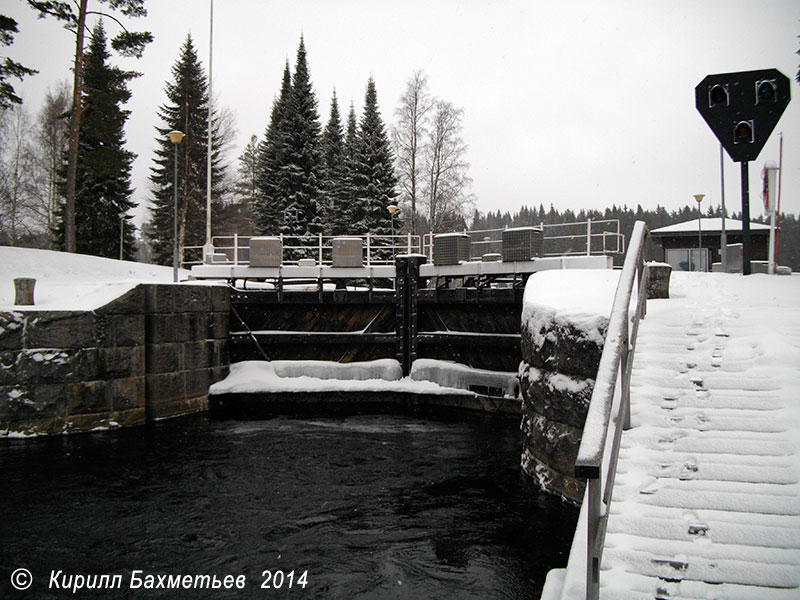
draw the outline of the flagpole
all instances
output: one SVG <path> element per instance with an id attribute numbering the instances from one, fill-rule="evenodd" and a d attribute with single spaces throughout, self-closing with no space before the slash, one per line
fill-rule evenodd
<path id="1" fill-rule="evenodd" d="M 213 74 L 212 70 L 213 62 L 213 0 L 210 0 L 209 43 L 209 67 L 208 90 L 207 142 L 207 183 L 206 190 L 207 194 L 206 203 L 206 240 L 204 248 L 204 257 L 206 261 L 210 261 L 210 256 L 214 251 L 212 242 L 211 227 L 211 210 L 212 202 L 211 198 L 212 182 L 212 115 L 213 95 L 212 91 L 213 79 Z"/>
<path id="2" fill-rule="evenodd" d="M 777 271 L 778 259 L 778 246 L 780 230 L 780 205 L 782 185 L 782 168 L 783 146 L 783 132 L 781 131 L 779 135 L 779 155 L 778 174 L 777 197 L 775 212 L 776 217 L 774 251 L 774 262 L 776 271 Z"/>

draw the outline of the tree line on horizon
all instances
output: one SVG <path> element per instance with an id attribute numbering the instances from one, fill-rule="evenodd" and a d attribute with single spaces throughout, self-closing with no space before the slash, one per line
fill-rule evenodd
<path id="1" fill-rule="evenodd" d="M 635 209 L 625 206 L 612 206 L 603 210 L 591 209 L 582 209 L 575 211 L 571 209 L 558 210 L 551 204 L 546 210 L 542 203 L 537 207 L 522 206 L 519 211 L 513 212 L 490 211 L 486 213 L 476 210 L 472 214 L 470 225 L 471 230 L 483 230 L 502 229 L 513 227 L 582 223 L 588 221 L 619 220 L 621 232 L 628 241 L 636 221 L 644 221 L 650 230 L 678 223 L 696 220 L 698 216 L 697 208 L 687 205 L 675 210 L 669 211 L 663 206 L 657 205 L 655 209 L 645 209 L 639 204 Z M 791 267 L 793 271 L 800 272 L 800 221 L 797 215 L 781 212 L 778 220 L 780 228 L 778 238 L 779 242 L 778 259 L 779 264 Z M 706 218 L 722 218 L 721 206 L 708 207 L 702 216 Z M 647 252 L 649 260 L 660 260 L 656 247 L 652 240 L 648 240 Z M 751 217 L 751 222 L 769 224 L 769 218 L 761 216 Z M 741 219 L 741 213 L 727 213 L 728 218 Z M 619 255 L 614 261 L 621 264 L 623 258 Z"/>

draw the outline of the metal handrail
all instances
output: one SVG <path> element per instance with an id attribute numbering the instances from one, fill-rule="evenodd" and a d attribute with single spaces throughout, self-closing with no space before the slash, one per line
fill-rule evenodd
<path id="1" fill-rule="evenodd" d="M 622 431 L 630 427 L 630 379 L 639 321 L 646 315 L 646 287 L 648 268 L 644 261 L 645 242 L 648 232 L 644 221 L 636 221 L 615 295 L 602 354 L 575 465 L 575 477 L 587 480 L 586 502 L 587 526 L 586 599 L 593 600 L 599 598 L 599 573 Z M 609 429 L 615 396 L 619 401 L 611 448 L 606 448 Z M 630 314 L 634 283 L 637 282 L 637 301 L 632 315 Z M 605 482 L 602 478 L 604 462 L 607 470 Z M 620 375 L 622 379 L 621 386 L 616 386 Z"/>
<path id="2" fill-rule="evenodd" d="M 544 240 L 550 242 L 577 241 L 578 249 L 565 249 L 553 252 L 545 252 L 542 256 L 566 256 L 599 254 L 604 255 L 625 253 L 625 237 L 620 231 L 619 219 L 604 220 L 589 220 L 582 222 L 538 225 L 543 229 Z M 429 233 L 420 236 L 408 234 L 382 235 L 371 234 L 348 236 L 362 238 L 366 265 L 394 264 L 394 254 L 407 253 L 421 253 L 426 255 L 429 261 L 433 262 L 433 237 L 438 234 Z M 303 253 L 314 257 L 319 265 L 331 264 L 332 260 L 332 241 L 339 236 L 309 235 L 281 235 L 282 247 L 290 257 Z M 240 259 L 240 252 L 248 248 L 250 236 L 229 235 L 212 237 L 212 244 L 216 251 L 230 255 L 227 262 L 237 265 L 246 265 L 249 261 Z M 497 251 L 496 245 L 501 244 L 503 229 L 464 231 L 473 238 L 472 247 L 479 251 L 476 258 L 483 254 L 480 250 L 485 247 L 488 251 Z M 186 267 L 203 263 L 203 246 L 186 246 L 182 248 L 182 265 Z M 581 233 L 553 235 L 565 227 L 582 228 Z M 297 263 L 295 258 L 287 260 L 286 264 Z M 599 243 L 592 243 L 598 240 L 602 241 L 602 248 L 598 248 Z"/>
<path id="3" fill-rule="evenodd" d="M 619 219 L 590 220 L 570 223 L 542 224 L 534 226 L 542 229 L 545 241 L 574 240 L 583 242 L 583 249 L 548 252 L 544 252 L 541 256 L 566 256 L 599 254 L 603 255 L 612 254 L 621 254 L 625 252 L 625 238 L 621 231 Z M 508 227 L 482 230 L 464 230 L 472 239 L 471 247 L 476 248 L 486 247 L 488 251 L 496 250 L 495 246 L 501 243 L 503 233 Z M 433 237 L 438 234 L 432 233 L 423 234 L 422 242 L 423 246 L 422 253 L 426 255 L 429 261 L 433 261 Z M 570 234 L 562 234 L 556 235 L 550 234 L 551 229 L 556 234 L 558 229 L 563 227 L 583 228 L 585 232 Z M 602 243 L 602 250 L 592 249 L 592 241 L 600 239 Z M 610 224 L 615 231 L 609 231 L 604 227 Z M 614 245 L 609 244 L 609 240 L 614 240 Z"/>
<path id="4" fill-rule="evenodd" d="M 372 234 L 340 236 L 310 235 L 281 235 L 275 236 L 281 240 L 282 250 L 290 256 L 294 253 L 304 253 L 314 258 L 318 265 L 332 265 L 333 247 L 333 240 L 339 237 L 353 237 L 362 239 L 366 266 L 394 264 L 394 255 L 399 254 L 420 252 L 421 248 L 420 237 L 409 234 L 381 235 Z M 229 236 L 213 236 L 212 241 L 215 251 L 232 255 L 227 261 L 236 266 L 249 264 L 249 260 L 241 260 L 240 251 L 249 249 L 249 240 L 256 236 L 247 236 L 231 235 Z M 202 264 L 202 246 L 185 246 L 183 266 Z M 200 253 L 200 258 L 191 260 L 185 260 L 187 252 Z M 284 260 L 284 264 L 297 264 L 298 258 Z"/>

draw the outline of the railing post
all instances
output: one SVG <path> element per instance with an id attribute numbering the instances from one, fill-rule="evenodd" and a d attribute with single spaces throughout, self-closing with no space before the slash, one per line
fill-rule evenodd
<path id="1" fill-rule="evenodd" d="M 238 244 L 238 233 L 234 233 L 234 266 L 238 266 L 238 255 L 239 251 Z"/>
<path id="2" fill-rule="evenodd" d="M 586 246 L 586 255 L 591 257 L 591 235 L 592 237 L 591 223 L 592 223 L 591 219 L 587 219 L 587 223 Z"/>
<path id="3" fill-rule="evenodd" d="M 587 600 L 599 600 L 599 576 L 600 562 L 598 550 L 598 534 L 601 515 L 601 478 L 587 480 L 588 491 L 587 496 L 588 503 L 587 518 L 587 544 L 586 593 Z"/>
<path id="4" fill-rule="evenodd" d="M 318 263 L 320 267 L 323 265 L 323 236 L 321 232 L 319 234 L 319 259 Z"/>
<path id="5" fill-rule="evenodd" d="M 369 232 L 366 235 L 366 265 L 367 267 L 371 266 L 371 236 Z"/>

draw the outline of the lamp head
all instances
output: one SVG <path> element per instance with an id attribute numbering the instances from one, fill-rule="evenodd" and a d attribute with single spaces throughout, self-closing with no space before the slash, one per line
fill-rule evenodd
<path id="1" fill-rule="evenodd" d="M 695 199 L 698 203 L 699 204 L 701 203 L 704 197 L 704 194 L 695 194 L 694 197 Z"/>
<path id="2" fill-rule="evenodd" d="M 387 209 L 390 214 L 393 215 L 398 211 L 398 206 L 392 204 L 387 206 Z"/>
<path id="3" fill-rule="evenodd" d="M 185 134 L 181 131 L 173 130 L 168 133 L 167 135 L 169 139 L 173 144 L 177 144 L 181 142 Z"/>

